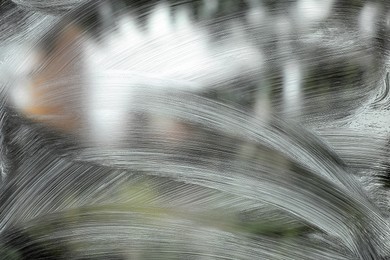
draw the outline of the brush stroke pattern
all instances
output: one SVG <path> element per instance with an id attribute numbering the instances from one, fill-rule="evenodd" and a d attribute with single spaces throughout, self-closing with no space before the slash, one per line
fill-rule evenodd
<path id="1" fill-rule="evenodd" d="M 389 5 L 384 1 L 299 0 L 295 1 L 174 1 L 74 1 L 2 0 L 0 4 L 0 172 L 0 253 L 4 259 L 387 259 L 390 255 L 389 234 L 389 91 L 388 60 Z"/>

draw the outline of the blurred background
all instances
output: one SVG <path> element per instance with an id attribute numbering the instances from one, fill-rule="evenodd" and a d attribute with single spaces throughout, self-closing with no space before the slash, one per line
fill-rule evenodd
<path id="1" fill-rule="evenodd" d="M 246 0 L 164 1 L 2 0 L 0 7 L 0 259 L 386 259 L 390 258 L 389 229 L 389 89 L 388 59 L 389 7 L 386 1 L 318 0 L 275 1 Z"/>

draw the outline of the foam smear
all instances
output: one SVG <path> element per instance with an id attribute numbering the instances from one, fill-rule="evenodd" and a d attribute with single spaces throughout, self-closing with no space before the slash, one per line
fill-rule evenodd
<path id="1" fill-rule="evenodd" d="M 243 1 L 162 1 L 148 4 L 141 1 L 53 1 L 52 5 L 39 1 L 19 1 L 6 2 L 0 31 L 9 36 L 1 38 L 0 61 L 1 106 L 0 117 L 0 253 L 8 259 L 385 259 L 390 256 L 388 156 L 389 117 L 386 30 L 387 6 L 369 2 L 357 5 L 336 1 Z"/>

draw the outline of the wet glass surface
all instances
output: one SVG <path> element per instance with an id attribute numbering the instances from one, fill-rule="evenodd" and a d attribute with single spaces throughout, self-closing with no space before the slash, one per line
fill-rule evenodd
<path id="1" fill-rule="evenodd" d="M 0 254 L 6 259 L 386 259 L 390 257 L 389 232 L 389 88 L 388 59 L 389 5 L 382 1 L 232 1 L 228 0 L 186 1 L 51 1 L 16 0 L 0 2 Z"/>

